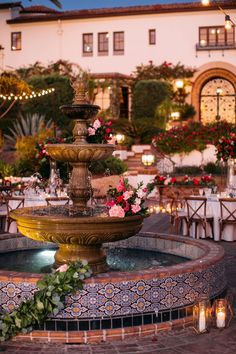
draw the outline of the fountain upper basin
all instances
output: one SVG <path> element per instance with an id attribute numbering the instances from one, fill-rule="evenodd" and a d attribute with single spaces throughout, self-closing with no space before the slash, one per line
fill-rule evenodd
<path id="1" fill-rule="evenodd" d="M 88 144 L 84 143 L 79 145 L 73 144 L 47 144 L 46 147 L 47 150 L 52 159 L 63 162 L 63 161 L 70 162 L 89 162 L 94 161 L 103 160 L 111 156 L 115 148 L 115 146 L 111 144 Z"/>

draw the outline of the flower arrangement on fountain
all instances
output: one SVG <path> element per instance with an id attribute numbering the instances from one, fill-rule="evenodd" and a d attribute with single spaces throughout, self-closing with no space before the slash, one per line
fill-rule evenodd
<path id="1" fill-rule="evenodd" d="M 211 187 L 215 185 L 215 182 L 212 176 L 213 175 L 206 175 L 202 176 L 199 178 L 193 178 L 187 175 L 186 175 L 180 179 L 176 179 L 178 178 L 174 176 L 173 177 L 160 175 L 157 175 L 152 182 L 148 183 L 147 186 L 148 191 L 151 192 L 155 187 L 156 186 L 196 186 Z"/>
<path id="2" fill-rule="evenodd" d="M 111 199 L 105 204 L 109 209 L 109 216 L 114 217 L 118 217 L 122 218 L 128 216 L 139 215 L 144 217 L 148 215 L 148 209 L 145 205 L 145 201 L 148 194 L 147 188 L 143 187 L 143 182 L 140 182 L 136 188 L 134 188 L 129 184 L 128 179 L 121 178 L 119 183 L 116 188 L 110 188 L 107 192 Z"/>
<path id="3" fill-rule="evenodd" d="M 87 141 L 90 143 L 106 144 L 112 139 L 111 130 L 110 125 L 111 127 L 112 123 L 111 121 L 105 121 L 101 118 L 99 117 L 94 120 L 93 123 L 88 126 L 88 130 Z"/>
<path id="4" fill-rule="evenodd" d="M 216 147 L 217 152 L 216 153 L 217 160 L 226 162 L 227 161 L 230 159 L 235 159 L 236 157 L 236 134 L 234 133 L 228 133 L 230 134 L 226 137 L 224 136 L 220 138 Z"/>

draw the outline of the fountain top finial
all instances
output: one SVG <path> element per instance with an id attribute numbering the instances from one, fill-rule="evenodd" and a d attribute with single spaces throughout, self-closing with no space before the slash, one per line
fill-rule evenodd
<path id="1" fill-rule="evenodd" d="M 73 104 L 87 104 L 89 103 L 88 96 L 88 74 L 85 72 L 81 72 L 77 77 L 76 79 L 71 82 L 71 85 L 74 90 L 74 95 Z"/>

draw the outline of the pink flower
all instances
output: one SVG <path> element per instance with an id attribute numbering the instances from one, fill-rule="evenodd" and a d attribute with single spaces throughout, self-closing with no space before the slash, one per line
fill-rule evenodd
<path id="1" fill-rule="evenodd" d="M 144 191 L 140 189 L 137 191 L 137 195 L 139 198 L 143 198 L 145 195 Z"/>
<path id="2" fill-rule="evenodd" d="M 112 200 L 108 202 L 107 201 L 106 206 L 111 207 L 115 205 L 115 204 L 114 200 Z"/>
<path id="3" fill-rule="evenodd" d="M 96 119 L 93 124 L 93 128 L 96 130 L 101 127 L 101 123 L 99 119 Z"/>
<path id="4" fill-rule="evenodd" d="M 164 182 L 164 185 L 167 185 L 171 183 L 171 178 L 166 178 Z"/>
<path id="5" fill-rule="evenodd" d="M 118 217 L 123 218 L 125 216 L 125 212 L 123 208 L 122 207 L 118 205 L 114 205 L 114 207 L 113 205 L 109 211 L 109 216 L 114 217 Z"/>
<path id="6" fill-rule="evenodd" d="M 88 132 L 89 136 L 95 135 L 95 129 L 91 127 L 88 127 Z"/>
<path id="7" fill-rule="evenodd" d="M 68 265 L 66 264 L 64 264 L 62 265 L 56 269 L 56 271 L 61 272 L 66 272 L 68 269 Z"/>
<path id="8" fill-rule="evenodd" d="M 130 210 L 130 205 L 127 201 L 126 204 L 124 208 L 124 211 L 127 212 Z"/>
<path id="9" fill-rule="evenodd" d="M 122 180 L 120 180 L 118 187 L 117 185 L 117 190 L 118 192 L 122 192 L 126 190 L 125 187 L 124 181 Z"/>
<path id="10" fill-rule="evenodd" d="M 129 199 L 133 194 L 133 191 L 126 191 L 125 193 L 124 191 L 123 198 L 125 201 Z"/>
<path id="11" fill-rule="evenodd" d="M 136 204 L 132 205 L 131 204 L 131 209 L 134 214 L 139 212 L 141 209 L 140 205 Z"/>

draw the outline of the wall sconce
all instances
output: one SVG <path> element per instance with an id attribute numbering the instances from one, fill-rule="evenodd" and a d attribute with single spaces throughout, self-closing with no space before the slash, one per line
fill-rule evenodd
<path id="1" fill-rule="evenodd" d="M 233 25 L 229 15 L 225 15 L 225 25 L 224 25 L 226 30 L 230 30 L 232 28 L 232 24 Z"/>
<path id="2" fill-rule="evenodd" d="M 210 302 L 208 298 L 203 298 L 201 299 L 200 299 L 196 302 L 195 303 L 193 307 L 193 326 L 196 332 L 199 334 L 207 332 L 209 330 L 210 322 L 210 317 L 211 309 Z"/>
<path id="3" fill-rule="evenodd" d="M 152 166 L 154 164 L 155 160 L 155 156 L 152 154 L 143 154 L 141 158 L 141 160 L 143 164 L 145 167 Z"/>
<path id="4" fill-rule="evenodd" d="M 226 298 L 221 298 L 223 299 L 217 299 L 214 301 L 212 314 L 215 327 L 221 330 L 229 326 L 230 322 L 231 321 L 233 317 L 233 313 L 231 301 L 230 300 Z"/>
<path id="5" fill-rule="evenodd" d="M 118 145 L 122 144 L 123 143 L 125 139 L 125 135 L 120 133 L 118 133 L 115 135 L 115 139 Z"/>

